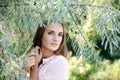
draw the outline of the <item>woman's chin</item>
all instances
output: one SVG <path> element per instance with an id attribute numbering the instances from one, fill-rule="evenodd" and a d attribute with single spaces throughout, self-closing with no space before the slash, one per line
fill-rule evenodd
<path id="1" fill-rule="evenodd" d="M 52 48 L 49 50 L 54 51 L 55 51 L 59 48 Z"/>

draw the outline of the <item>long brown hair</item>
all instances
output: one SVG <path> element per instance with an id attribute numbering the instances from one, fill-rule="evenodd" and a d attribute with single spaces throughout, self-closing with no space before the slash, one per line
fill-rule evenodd
<path id="1" fill-rule="evenodd" d="M 33 39 L 33 47 L 40 46 L 41 48 L 42 44 L 42 39 L 45 29 L 45 28 L 49 23 L 53 23 L 51 22 L 45 21 L 44 20 L 43 25 L 40 26 L 39 24 L 38 27 L 36 31 L 35 35 Z M 59 23 L 63 26 L 63 34 L 62 41 L 59 47 L 55 52 L 56 55 L 61 55 L 65 57 L 67 56 L 67 52 L 66 41 L 66 34 L 64 25 L 60 22 L 56 22 Z"/>

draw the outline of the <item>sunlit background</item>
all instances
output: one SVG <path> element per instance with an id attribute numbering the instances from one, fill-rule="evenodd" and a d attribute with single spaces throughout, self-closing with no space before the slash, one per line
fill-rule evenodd
<path id="1" fill-rule="evenodd" d="M 42 25 L 42 21 L 44 20 L 53 21 L 60 21 L 65 25 L 67 38 L 66 38 L 68 50 L 69 52 L 67 57 L 69 64 L 69 80 L 120 80 L 120 75 L 119 77 L 120 69 L 120 0 L 0 0 L 0 80 L 24 80 L 28 79 L 28 74 L 20 68 L 24 65 L 28 65 L 22 62 L 25 60 L 25 55 L 28 53 L 30 48 L 32 44 L 32 40 L 36 29 L 39 24 Z"/>

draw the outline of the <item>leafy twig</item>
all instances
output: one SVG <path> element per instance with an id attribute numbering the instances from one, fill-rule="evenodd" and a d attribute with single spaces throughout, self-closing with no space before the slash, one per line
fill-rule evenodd
<path id="1" fill-rule="evenodd" d="M 72 17 L 75 24 L 79 32 L 85 41 L 87 42 L 86 38 L 85 37 L 80 30 L 77 24 L 71 11 L 68 9 L 69 12 L 71 16 Z"/>

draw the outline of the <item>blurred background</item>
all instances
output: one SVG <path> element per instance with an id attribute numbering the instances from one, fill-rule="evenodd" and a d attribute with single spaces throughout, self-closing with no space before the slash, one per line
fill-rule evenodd
<path id="1" fill-rule="evenodd" d="M 120 0 L 0 0 L 0 80 L 25 80 L 28 78 L 26 73 L 20 68 L 24 65 L 25 65 L 23 62 L 26 54 L 28 53 L 30 48 L 32 44 L 32 40 L 36 29 L 39 24 L 42 25 L 42 21 L 44 20 L 53 21 L 61 21 L 65 25 L 67 38 L 66 38 L 68 50 L 68 54 L 67 58 L 69 63 L 69 80 L 120 80 L 120 75 L 119 77 L 120 69 Z"/>

